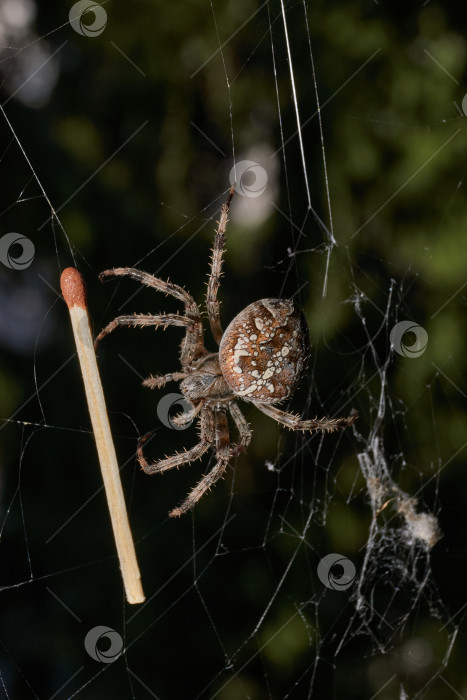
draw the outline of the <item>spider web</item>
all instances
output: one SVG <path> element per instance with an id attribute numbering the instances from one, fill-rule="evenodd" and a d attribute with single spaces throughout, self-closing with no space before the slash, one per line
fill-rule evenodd
<path id="1" fill-rule="evenodd" d="M 0 696 L 7 698 L 379 698 L 467 698 L 463 564 L 465 560 L 465 368 L 464 123 L 467 101 L 462 85 L 466 52 L 461 5 L 444 9 L 429 1 L 408 9 L 294 2 L 188 4 L 182 8 L 82 3 L 57 8 L 30 0 L 5 0 L 0 7 L 1 113 L 0 300 L 1 386 L 0 537 L 2 616 L 0 631 Z M 331 435 L 290 433 L 247 404 L 241 406 L 254 432 L 249 451 L 232 462 L 228 475 L 188 515 L 175 522 L 166 515 L 214 464 L 213 456 L 152 479 L 141 473 L 134 456 L 138 436 L 156 428 L 147 450 L 156 458 L 196 444 L 196 427 L 176 431 L 170 419 L 180 408 L 177 383 L 154 393 L 140 387 L 143 377 L 177 370 L 181 331 L 119 330 L 101 345 L 99 361 L 146 598 L 138 608 L 126 604 L 67 311 L 59 292 L 59 275 L 66 266 L 76 265 L 86 280 L 95 333 L 119 313 L 177 311 L 177 302 L 123 280 L 100 286 L 96 274 L 114 266 L 135 266 L 183 286 L 202 302 L 215 223 L 232 181 L 238 182 L 227 230 L 227 249 L 220 294 L 224 325 L 249 303 L 263 297 L 294 297 L 304 310 L 310 329 L 312 351 L 309 370 L 286 409 L 308 417 L 360 415 L 353 428 Z"/>

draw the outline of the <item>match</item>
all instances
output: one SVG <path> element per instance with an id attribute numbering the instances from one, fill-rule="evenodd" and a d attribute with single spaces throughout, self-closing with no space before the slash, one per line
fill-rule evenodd
<path id="1" fill-rule="evenodd" d="M 131 604 L 143 603 L 145 599 L 125 502 L 116 455 L 111 433 L 90 327 L 85 284 L 82 276 L 77 269 L 70 267 L 63 271 L 60 280 L 61 290 L 69 311 L 87 399 L 109 509 L 127 600 Z"/>

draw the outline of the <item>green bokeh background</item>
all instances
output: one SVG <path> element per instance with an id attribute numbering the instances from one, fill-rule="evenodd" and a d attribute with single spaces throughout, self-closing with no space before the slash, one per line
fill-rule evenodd
<path id="1" fill-rule="evenodd" d="M 0 479 L 1 693 L 10 698 L 82 697 L 161 698 L 400 698 L 402 685 L 408 696 L 434 699 L 467 696 L 465 625 L 460 611 L 465 603 L 466 308 L 467 268 L 465 185 L 467 142 L 462 101 L 467 89 L 464 5 L 451 3 L 312 3 L 285 2 L 311 204 L 329 227 L 326 191 L 310 51 L 311 44 L 321 105 L 327 172 L 336 241 L 326 274 L 326 236 L 309 210 L 299 142 L 296 123 L 280 3 L 194 1 L 173 4 L 138 0 L 130 4 L 105 3 L 108 25 L 98 37 L 79 36 L 67 22 L 71 4 L 38 2 L 32 29 L 52 54 L 58 47 L 58 80 L 48 102 L 34 108 L 11 96 L 10 82 L 28 48 L 10 38 L 0 64 L 5 112 L 61 222 L 41 227 L 51 211 L 5 119 L 0 114 L 0 234 L 15 230 L 31 238 L 37 250 L 34 262 L 25 272 L 0 267 L 0 289 L 3 300 L 0 377 Z M 209 247 L 233 162 L 252 153 L 271 153 L 281 148 L 282 139 L 288 142 L 269 172 L 275 204 L 258 226 L 252 222 L 257 201 L 234 199 L 221 297 L 225 322 L 254 300 L 266 296 L 295 296 L 306 312 L 313 348 L 310 370 L 289 408 L 309 416 L 359 411 L 358 433 L 310 439 L 285 432 L 250 406 L 244 411 L 255 432 L 251 448 L 192 514 L 174 523 L 166 515 L 206 471 L 209 460 L 150 480 L 139 471 L 134 458 L 137 436 L 157 426 L 154 457 L 195 444 L 196 430 L 170 431 L 159 424 L 155 409 L 160 396 L 141 387 L 140 378 L 176 369 L 180 331 L 120 330 L 101 345 L 99 359 L 148 604 L 139 611 L 126 606 L 84 397 L 66 308 L 58 293 L 60 271 L 75 263 L 85 277 L 95 331 L 121 312 L 176 311 L 175 301 L 139 289 L 130 281 L 100 285 L 96 275 L 106 267 L 134 265 L 183 285 L 200 301 L 205 291 Z M 392 599 L 399 574 L 385 560 L 366 590 L 395 632 L 375 623 L 370 633 L 352 634 L 337 656 L 338 641 L 355 613 L 354 592 L 325 591 L 315 572 L 320 557 L 336 551 L 362 565 L 371 512 L 356 456 L 376 427 L 393 477 L 408 494 L 418 494 L 421 509 L 437 513 L 444 536 L 431 552 L 433 592 L 418 599 L 409 583 Z M 128 653 L 111 665 L 90 659 L 82 643 L 87 630 L 105 624 L 124 635 Z M 406 318 L 427 330 L 428 348 L 417 360 L 390 353 L 389 330 Z M 447 665 L 443 665 L 454 623 L 460 628 Z M 15 318 L 16 298 L 27 332 L 23 343 Z M 385 392 L 385 416 L 377 421 L 382 378 Z M 413 611 L 401 629 L 395 622 L 407 609 Z M 311 514 L 305 541 L 299 536 Z"/>

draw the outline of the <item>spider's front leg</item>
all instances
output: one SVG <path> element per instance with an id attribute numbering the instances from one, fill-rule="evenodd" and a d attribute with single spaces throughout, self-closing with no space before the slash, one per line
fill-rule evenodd
<path id="1" fill-rule="evenodd" d="M 178 517 L 192 509 L 204 494 L 223 476 L 232 456 L 232 451 L 230 447 L 230 442 L 227 416 L 224 409 L 215 409 L 215 422 L 213 426 L 213 436 L 215 436 L 216 452 L 217 461 L 215 465 L 199 482 L 188 495 L 181 505 L 168 512 L 170 517 Z"/>
<path id="2" fill-rule="evenodd" d="M 201 409 L 200 422 L 200 442 L 192 448 L 181 453 L 177 453 L 164 459 L 152 462 L 148 462 L 145 457 L 143 451 L 143 447 L 154 431 L 148 433 L 139 439 L 137 447 L 137 458 L 140 465 L 147 474 L 161 473 L 184 464 L 188 464 L 200 458 L 207 451 L 214 441 L 214 420 L 211 412 L 205 409 Z"/>
<path id="3" fill-rule="evenodd" d="M 279 409 L 274 406 L 260 403 L 255 403 L 256 407 L 262 412 L 281 424 L 292 430 L 332 432 L 338 429 L 342 429 L 352 425 L 357 419 L 359 415 L 354 409 L 348 417 L 332 419 L 328 418 L 301 420 L 299 415 L 288 413 Z"/>

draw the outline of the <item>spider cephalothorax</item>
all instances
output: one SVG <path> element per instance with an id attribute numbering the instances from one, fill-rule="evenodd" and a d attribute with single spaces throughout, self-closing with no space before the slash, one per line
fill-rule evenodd
<path id="1" fill-rule="evenodd" d="M 104 328 L 96 339 L 96 343 L 120 325 L 137 326 L 180 326 L 186 328 L 180 351 L 181 370 L 162 376 L 151 376 L 142 383 L 149 388 L 160 388 L 170 381 L 181 381 L 180 389 L 188 401 L 189 410 L 172 419 L 179 426 L 187 425 L 197 416 L 200 424 L 200 440 L 194 447 L 159 461 L 148 462 L 143 453 L 143 446 L 152 433 L 145 434 L 138 442 L 137 458 L 145 473 L 162 472 L 197 460 L 211 447 L 216 451 L 216 464 L 188 495 L 181 505 L 170 512 L 170 516 L 179 516 L 192 508 L 201 497 L 224 473 L 233 456 L 246 449 L 251 439 L 251 431 L 237 403 L 239 399 L 252 403 L 264 413 L 290 429 L 306 431 L 320 430 L 329 432 L 349 426 L 356 418 L 356 412 L 346 418 L 301 420 L 299 416 L 285 412 L 273 405 L 291 396 L 306 366 L 309 344 L 307 326 L 302 312 L 292 300 L 263 299 L 249 305 L 234 318 L 223 333 L 221 325 L 217 295 L 221 273 L 229 208 L 234 190 L 232 186 L 227 202 L 223 205 L 213 248 L 206 302 L 211 331 L 219 347 L 219 353 L 209 353 L 204 346 L 204 336 L 200 310 L 192 297 L 181 287 L 134 268 L 117 268 L 101 272 L 100 279 L 110 276 L 129 276 L 146 285 L 178 299 L 184 303 L 184 314 L 137 314 L 117 317 Z M 239 441 L 231 444 L 227 413 L 234 421 L 239 434 Z"/>

